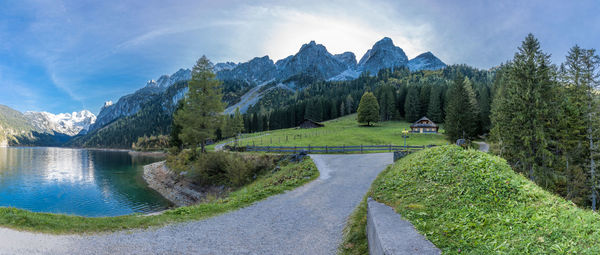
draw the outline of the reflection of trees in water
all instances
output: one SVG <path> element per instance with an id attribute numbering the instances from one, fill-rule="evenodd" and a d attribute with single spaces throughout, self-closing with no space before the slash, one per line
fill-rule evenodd
<path id="1" fill-rule="evenodd" d="M 95 203 L 118 203 L 120 208 L 130 208 L 134 211 L 151 211 L 164 209 L 170 205 L 168 201 L 148 187 L 142 177 L 143 171 L 143 165 L 161 160 L 161 158 L 138 155 L 130 155 L 124 151 L 107 151 L 60 148 L 50 148 L 33 147 L 29 148 L 0 148 L 0 186 L 14 185 L 20 182 L 28 182 L 32 184 L 38 181 L 40 185 L 49 183 L 55 185 L 61 185 L 61 183 L 69 183 L 91 187 L 96 186 L 106 201 L 91 201 Z M 74 200 L 72 204 L 78 204 Z M 107 202 L 111 200 L 115 202 Z"/>
<path id="2" fill-rule="evenodd" d="M 143 174 L 143 165 L 152 163 L 161 160 L 161 158 L 144 156 L 145 155 L 132 155 L 123 151 L 112 151 L 88 150 L 88 155 L 94 164 L 95 174 L 96 178 L 95 183 L 104 194 L 111 194 L 113 199 L 128 205 L 135 210 L 146 208 L 151 211 L 164 208 L 170 206 L 170 203 L 159 194 L 148 187 L 142 176 Z"/>

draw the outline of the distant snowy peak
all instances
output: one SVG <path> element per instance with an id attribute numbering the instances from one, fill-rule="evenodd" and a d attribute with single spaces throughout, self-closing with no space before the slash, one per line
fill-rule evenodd
<path id="1" fill-rule="evenodd" d="M 385 68 L 391 68 L 403 66 L 407 65 L 408 59 L 406 55 L 403 50 L 399 47 L 395 46 L 392 39 L 385 37 L 374 44 L 372 48 L 366 52 L 364 56 L 360 60 L 358 64 L 358 69 L 361 71 L 368 71 L 371 75 L 377 74 L 378 71 Z"/>
<path id="2" fill-rule="evenodd" d="M 26 112 L 25 115 L 30 121 L 33 126 L 40 130 L 51 132 L 59 133 L 71 136 L 77 135 L 81 132 L 85 133 L 96 120 L 96 116 L 88 110 L 84 110 L 79 112 L 55 114 L 44 112 Z"/>
<path id="3" fill-rule="evenodd" d="M 446 67 L 446 64 L 430 52 L 426 52 L 412 59 L 408 62 L 408 66 L 411 71 L 430 70 L 438 70 Z"/>

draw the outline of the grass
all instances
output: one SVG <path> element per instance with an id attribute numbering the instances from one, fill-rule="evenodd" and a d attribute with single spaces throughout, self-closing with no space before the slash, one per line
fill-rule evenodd
<path id="1" fill-rule="evenodd" d="M 356 208 L 350 216 L 346 225 L 343 232 L 343 241 L 338 250 L 338 254 L 343 255 L 356 255 L 369 254 L 367 236 L 366 232 L 367 218 L 367 195 L 363 199 L 361 203 Z"/>
<path id="2" fill-rule="evenodd" d="M 227 197 L 210 202 L 187 207 L 182 207 L 169 210 L 159 215 L 148 216 L 142 215 L 131 215 L 115 217 L 106 217 L 94 218 L 44 213 L 36 213 L 24 210 L 12 208 L 0 208 L 0 226 L 21 230 L 60 234 L 75 233 L 83 233 L 113 231 L 154 226 L 161 226 L 166 224 L 206 218 L 244 207 L 273 195 L 279 194 L 302 185 L 318 177 L 319 173 L 313 161 L 307 157 L 302 162 L 283 165 L 279 171 L 269 173 L 259 177 L 253 182 L 231 193 Z"/>
<path id="3" fill-rule="evenodd" d="M 410 131 L 410 123 L 399 121 L 388 121 L 374 124 L 374 126 L 361 126 L 356 121 L 356 113 L 336 119 L 324 122 L 325 127 L 310 129 L 300 129 L 292 128 L 268 131 L 250 134 L 252 136 L 239 142 L 243 145 L 270 146 L 310 146 L 374 145 L 404 145 L 404 140 L 402 137 L 402 131 L 406 129 Z M 443 134 L 410 134 L 406 140 L 408 145 L 414 146 L 429 145 L 431 144 L 440 145 L 448 144 Z"/>
<path id="4" fill-rule="evenodd" d="M 592 211 L 579 208 L 572 203 L 550 193 L 537 186 L 521 175 L 515 173 L 503 159 L 476 150 L 463 150 L 456 146 L 443 146 L 414 153 L 401 160 L 380 174 L 374 182 L 368 195 L 392 207 L 446 254 L 600 254 L 600 216 Z M 353 227 L 354 231 L 364 231 L 364 224 L 362 220 L 351 220 L 348 225 L 363 224 L 359 227 Z M 357 247 L 367 240 L 359 239 Z M 345 245 L 351 242 L 346 238 Z"/>

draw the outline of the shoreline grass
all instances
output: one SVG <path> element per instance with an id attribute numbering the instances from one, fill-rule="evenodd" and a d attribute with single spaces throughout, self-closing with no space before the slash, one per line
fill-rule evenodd
<path id="1" fill-rule="evenodd" d="M 19 230 L 57 234 L 89 233 L 106 232 L 162 226 L 168 224 L 203 219 L 245 207 L 271 196 L 299 187 L 317 178 L 320 174 L 311 158 L 307 157 L 298 163 L 292 163 L 282 166 L 279 171 L 268 173 L 259 177 L 255 181 L 232 192 L 226 197 L 212 202 L 177 208 L 168 210 L 158 215 L 146 215 L 136 214 L 113 217 L 85 217 L 46 213 L 38 213 L 14 208 L 0 207 L 0 227 L 4 227 Z"/>

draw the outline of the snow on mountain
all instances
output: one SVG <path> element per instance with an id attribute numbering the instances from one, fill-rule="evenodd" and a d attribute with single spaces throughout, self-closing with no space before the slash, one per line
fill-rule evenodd
<path id="1" fill-rule="evenodd" d="M 55 114 L 44 112 L 35 112 L 29 111 L 24 114 L 35 128 L 48 132 L 60 133 L 72 136 L 79 134 L 80 132 L 85 133 L 96 120 L 96 116 L 88 110 L 83 110 L 79 112 Z"/>
<path id="2" fill-rule="evenodd" d="M 430 70 L 437 70 L 446 67 L 446 64 L 444 63 L 430 52 L 426 52 L 412 59 L 408 62 L 408 66 L 411 71 Z"/>
<path id="3" fill-rule="evenodd" d="M 224 63 L 218 63 L 214 65 L 213 70 L 216 73 L 225 70 L 230 70 L 236 67 L 237 65 L 236 63 L 232 62 L 226 62 Z"/>
<path id="4" fill-rule="evenodd" d="M 176 82 L 190 80 L 191 78 L 191 70 L 189 69 L 179 69 L 179 70 L 170 76 L 168 75 L 163 75 L 158 78 L 158 80 L 152 80 L 148 81 L 145 87 L 152 88 L 158 88 L 163 90 L 165 89 Z"/>
<path id="5" fill-rule="evenodd" d="M 187 81 L 191 79 L 191 69 L 180 69 L 171 75 L 163 75 L 156 80 L 152 80 L 147 83 L 146 86 L 131 94 L 122 97 L 114 104 L 110 101 L 106 102 L 100 111 L 95 122 L 89 127 L 89 131 L 93 131 L 106 125 L 116 119 L 125 116 L 130 116 L 141 110 L 142 105 L 152 98 L 153 95 L 163 92 L 169 87 L 178 82 L 183 81 Z"/>

